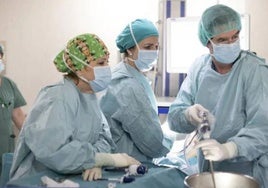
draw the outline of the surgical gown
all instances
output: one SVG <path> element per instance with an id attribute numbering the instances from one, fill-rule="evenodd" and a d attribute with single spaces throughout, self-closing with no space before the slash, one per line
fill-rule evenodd
<path id="1" fill-rule="evenodd" d="M 168 116 L 168 121 L 171 129 L 178 132 L 189 133 L 194 130 L 195 127 L 191 125 L 186 121 L 184 113 L 186 108 L 194 104 L 200 104 L 210 111 L 215 117 L 216 122 L 211 134 L 211 137 L 222 143 L 233 141 L 238 146 L 238 157 L 220 162 L 214 162 L 214 170 L 221 171 L 235 172 L 249 175 L 255 177 L 264 187 L 268 188 L 268 84 L 267 80 L 268 72 L 268 66 L 264 59 L 259 58 L 250 52 L 242 51 L 240 57 L 234 64 L 230 72 L 221 75 L 212 69 L 212 61 L 210 55 L 205 55 L 196 60 L 183 83 L 175 101 L 171 106 Z M 201 171 L 208 171 L 208 165 L 200 151 L 199 156 L 199 166 Z"/>
<path id="2" fill-rule="evenodd" d="M 105 95 L 101 98 L 100 105 L 103 112 L 106 117 L 110 127 L 113 139 L 117 147 L 113 152 L 123 152 L 128 154 L 142 162 L 151 162 L 153 158 L 160 157 L 165 155 L 170 151 L 162 144 L 163 138 L 163 134 L 157 112 L 156 100 L 148 80 L 144 75 L 136 70 L 136 69 L 125 63 L 121 62 L 114 67 L 112 71 L 112 80 Z"/>
<path id="3" fill-rule="evenodd" d="M 88 169 L 94 166 L 96 152 L 110 152 L 114 144 L 112 140 L 110 131 L 107 122 L 100 109 L 95 94 L 88 94 L 80 92 L 73 82 L 65 78 L 60 83 L 43 88 L 40 92 L 26 120 L 18 140 L 10 175 L 13 180 L 22 177 L 29 175 L 33 175 L 39 172 L 50 170 L 63 174 L 72 174 L 81 173 L 84 169 Z"/>

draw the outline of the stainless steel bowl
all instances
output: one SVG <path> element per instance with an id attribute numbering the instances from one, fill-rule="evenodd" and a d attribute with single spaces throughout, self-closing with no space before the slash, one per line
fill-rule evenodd
<path id="1" fill-rule="evenodd" d="M 214 172 L 214 173 L 216 188 L 260 188 L 260 186 L 256 180 L 252 177 L 245 175 L 223 172 Z M 203 172 L 205 173 L 195 174 L 186 177 L 184 181 L 185 186 L 189 188 L 214 188 L 212 177 L 211 173 L 207 172 Z"/>

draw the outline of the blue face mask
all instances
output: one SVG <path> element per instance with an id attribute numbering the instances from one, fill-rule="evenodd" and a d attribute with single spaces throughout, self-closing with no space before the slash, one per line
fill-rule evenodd
<path id="1" fill-rule="evenodd" d="M 135 61 L 134 60 L 136 66 L 140 71 L 145 72 L 151 70 L 156 63 L 157 61 L 156 62 L 158 55 L 158 50 L 140 50 L 139 48 L 138 57 Z"/>
<path id="2" fill-rule="evenodd" d="M 109 66 L 102 66 L 98 67 L 93 67 L 94 71 L 95 79 L 91 81 L 89 81 L 89 84 L 94 92 L 99 92 L 107 88 L 109 84 L 111 81 L 111 70 Z"/>
<path id="3" fill-rule="evenodd" d="M 238 57 L 240 53 L 241 50 L 240 45 L 240 41 L 238 40 L 233 43 L 229 44 L 215 44 L 211 41 L 210 41 L 212 45 L 213 49 L 213 54 L 210 54 L 219 62 L 225 64 L 230 64 L 234 62 Z"/>
<path id="4" fill-rule="evenodd" d="M 91 88 L 94 92 L 99 92 L 107 88 L 109 84 L 111 81 L 111 71 L 110 66 L 105 66 L 93 67 L 88 64 L 82 60 L 77 57 L 66 50 L 69 54 L 70 55 L 83 64 L 93 69 L 94 71 L 94 75 L 95 79 L 90 81 L 89 81 L 85 78 L 77 75 L 68 65 L 65 61 L 64 54 L 63 57 L 63 61 L 67 67 L 69 69 L 76 74 L 79 78 L 88 83 Z"/>
<path id="5" fill-rule="evenodd" d="M 2 59 L 0 59 L 0 73 L 5 70 L 5 66 Z"/>

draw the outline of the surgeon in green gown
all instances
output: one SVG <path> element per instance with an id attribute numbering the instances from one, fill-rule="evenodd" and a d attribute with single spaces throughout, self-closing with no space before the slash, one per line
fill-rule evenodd
<path id="1" fill-rule="evenodd" d="M 116 44 L 123 56 L 122 61 L 115 65 L 112 70 L 112 80 L 105 94 L 101 99 L 100 104 L 102 110 L 109 123 L 111 129 L 112 137 L 117 147 L 112 152 L 124 152 L 136 158 L 142 162 L 147 162 L 151 163 L 153 158 L 165 156 L 169 151 L 171 144 L 165 140 L 158 115 L 156 100 L 150 81 L 146 75 L 146 72 L 150 71 L 155 64 L 158 57 L 159 34 L 157 29 L 151 21 L 146 19 L 136 19 L 127 25 L 118 36 L 116 40 Z"/>
<path id="2" fill-rule="evenodd" d="M 202 44 L 208 48 L 209 53 L 198 58 L 192 65 L 180 89 L 176 99 L 169 109 L 168 120 L 171 129 L 178 132 L 189 133 L 195 130 L 203 120 L 199 112 L 209 112 L 215 117 L 214 128 L 211 127 L 210 139 L 203 140 L 196 144 L 194 149 L 200 148 L 199 156 L 199 168 L 200 172 L 209 171 L 208 159 L 213 161 L 215 171 L 222 171 L 246 174 L 254 177 L 260 184 L 262 188 L 268 188 L 268 97 L 268 84 L 267 80 L 268 72 L 268 65 L 264 59 L 257 56 L 253 52 L 241 50 L 239 33 L 242 29 L 240 15 L 230 7 L 219 4 L 205 10 L 200 20 L 199 27 L 199 38 Z"/>
<path id="3" fill-rule="evenodd" d="M 64 73 L 63 79 L 57 83 L 49 85 L 41 89 L 31 110 L 28 115 L 18 140 L 10 175 L 12 180 L 26 177 L 30 177 L 43 172 L 52 171 L 61 174 L 83 174 L 84 180 L 95 180 L 101 178 L 101 167 L 105 166 L 126 167 L 132 164 L 141 164 L 137 160 L 123 153 L 110 154 L 111 150 L 114 146 L 109 127 L 105 118 L 98 104 L 96 93 L 105 89 L 111 80 L 111 71 L 108 63 L 109 53 L 107 48 L 103 42 L 97 35 L 86 33 L 75 37 L 67 43 L 66 48 L 59 53 L 53 61 L 59 71 Z"/>

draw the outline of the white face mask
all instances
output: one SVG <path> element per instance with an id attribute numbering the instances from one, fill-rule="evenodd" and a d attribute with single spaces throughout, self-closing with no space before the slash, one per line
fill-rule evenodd
<path id="1" fill-rule="evenodd" d="M 5 70 L 5 66 L 2 59 L 0 59 L 0 73 Z"/>
<path id="2" fill-rule="evenodd" d="M 78 61 L 87 66 L 93 69 L 94 70 L 94 74 L 95 78 L 94 80 L 89 81 L 85 78 L 77 75 L 68 65 L 65 61 L 64 54 L 63 55 L 63 60 L 66 66 L 79 77 L 79 78 L 88 83 L 94 92 L 99 92 L 107 88 L 109 84 L 111 81 L 111 71 L 110 66 L 107 66 L 93 67 L 88 64 L 82 60 L 77 57 L 66 50 L 68 53 Z"/>
<path id="3" fill-rule="evenodd" d="M 213 49 L 213 54 L 210 54 L 219 62 L 225 64 L 230 64 L 234 62 L 238 57 L 240 53 L 241 49 L 240 47 L 240 43 L 239 39 L 233 43 L 229 44 L 215 44 L 211 41 L 210 41 L 212 45 Z"/>
<path id="4" fill-rule="evenodd" d="M 129 59 L 134 62 L 137 68 L 142 72 L 146 72 L 152 69 L 153 67 L 157 62 L 158 54 L 158 50 L 142 50 L 140 49 L 138 44 L 133 33 L 132 27 L 130 22 L 130 24 L 129 25 L 131 34 L 134 41 L 137 47 L 138 51 L 138 58 L 135 60 L 134 60 L 130 58 Z"/>

